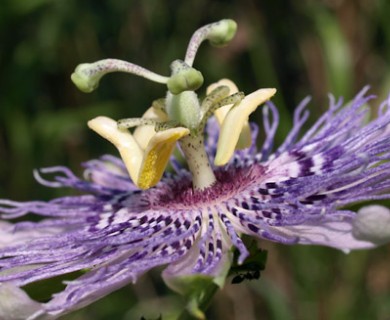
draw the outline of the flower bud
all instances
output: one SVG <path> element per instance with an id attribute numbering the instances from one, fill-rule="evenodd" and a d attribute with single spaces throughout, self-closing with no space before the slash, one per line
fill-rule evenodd
<path id="1" fill-rule="evenodd" d="M 369 241 L 379 245 L 390 241 L 390 211 L 388 208 L 378 205 L 372 205 L 363 207 L 359 210 L 355 219 L 353 223 L 353 229 L 352 231 L 353 235 L 356 239 Z"/>

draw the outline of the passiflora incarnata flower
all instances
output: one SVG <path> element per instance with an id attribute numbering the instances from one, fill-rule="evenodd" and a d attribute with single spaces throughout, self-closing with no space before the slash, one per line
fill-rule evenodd
<path id="1" fill-rule="evenodd" d="M 296 108 L 292 129 L 282 144 L 274 149 L 273 143 L 279 120 L 277 108 L 269 101 L 276 92 L 273 88 L 260 89 L 247 95 L 239 91 L 232 81 L 225 79 L 208 87 L 206 96 L 201 102 L 195 92 L 203 83 L 203 75 L 192 66 L 198 47 L 205 39 L 216 45 L 225 45 L 235 36 L 236 24 L 230 20 L 222 20 L 196 30 L 190 41 L 184 61 L 176 60 L 171 65 L 172 73 L 170 77 L 161 76 L 131 63 L 110 59 L 78 66 L 71 78 L 80 89 L 89 92 L 96 88 L 101 77 L 108 72 L 120 71 L 129 72 L 166 85 L 168 89 L 165 99 L 155 100 L 141 118 L 114 120 L 101 115 L 87 123 L 89 127 L 116 146 L 121 158 L 106 156 L 86 162 L 84 178 L 78 178 L 66 167 L 45 168 L 36 173 L 37 181 L 49 187 L 70 187 L 84 194 L 59 198 L 48 201 L 17 202 L 8 200 L 0 200 L 0 309 L 0 319 L 52 319 L 82 307 L 137 279 L 140 275 L 157 266 L 166 265 L 162 278 L 173 289 L 196 299 L 210 283 L 222 286 L 232 262 L 234 247 L 239 253 L 237 264 L 243 263 L 250 253 L 241 238 L 243 234 L 286 244 L 315 244 L 337 248 L 347 252 L 353 249 L 371 248 L 390 240 L 390 211 L 379 205 L 365 206 L 356 213 L 348 209 L 348 205 L 359 202 L 390 198 L 390 119 L 389 100 L 383 102 L 376 117 L 369 121 L 369 101 L 374 98 L 364 89 L 348 104 L 331 96 L 329 109 L 305 132 L 300 132 L 310 113 L 305 109 L 310 99 L 306 99 Z M 70 273 L 82 270 L 82 276 L 66 283 L 66 288 L 44 303 L 32 301 L 22 289 L 26 284 Z M 258 126 L 248 122 L 249 115 L 262 104 L 264 138 L 260 149 L 256 145 Z M 185 161 L 180 163 L 171 153 L 177 145 Z M 19 219 L 29 213 L 43 218 L 37 222 Z M 195 307 L 191 312 L 200 318 L 204 315 Z M 43 178 L 45 174 L 55 175 L 51 181 Z M 166 172 L 168 163 L 173 169 Z"/>

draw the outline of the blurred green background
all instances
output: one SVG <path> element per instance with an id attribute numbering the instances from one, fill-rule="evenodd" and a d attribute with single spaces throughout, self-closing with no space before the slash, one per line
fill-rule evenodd
<path id="1" fill-rule="evenodd" d="M 280 109 L 282 118 L 278 136 L 280 142 L 290 127 L 291 113 L 299 101 L 307 95 L 312 95 L 311 120 L 327 108 L 327 92 L 350 98 L 367 83 L 382 100 L 390 89 L 390 0 L 295 0 L 257 0 L 225 1 L 188 0 L 184 1 L 130 0 L 101 1 L 91 0 L 2 0 L 0 7 L 0 198 L 11 198 L 16 200 L 45 199 L 72 192 L 68 190 L 52 190 L 38 186 L 31 175 L 34 168 L 64 164 L 81 174 L 80 163 L 105 153 L 115 153 L 114 148 L 86 129 L 86 121 L 99 114 L 118 118 L 138 116 L 150 105 L 151 101 L 164 95 L 165 87 L 133 76 L 118 74 L 106 76 L 97 91 L 91 94 L 80 93 L 72 84 L 69 77 L 77 64 L 110 57 L 128 60 L 165 75 L 169 73 L 169 62 L 183 57 L 190 35 L 201 25 L 224 18 L 234 18 L 239 26 L 237 37 L 228 47 L 220 50 L 203 44 L 194 65 L 204 73 L 206 85 L 223 77 L 232 78 L 245 93 L 257 88 L 274 86 L 279 89 L 275 100 Z M 288 247 L 261 241 L 260 246 L 269 250 L 269 261 L 260 281 L 253 281 L 238 285 L 229 285 L 217 295 L 209 312 L 209 319 L 243 320 L 266 319 L 309 319 L 390 319 L 390 247 L 386 246 L 369 252 L 355 252 L 347 255 L 332 249 L 313 247 Z M 63 318 L 68 320 L 141 319 L 157 319 L 161 313 L 168 320 L 181 304 L 181 300 L 163 286 L 158 270 L 145 276 L 134 286 L 129 286 L 82 310 Z M 253 119 L 259 119 L 259 113 Z"/>

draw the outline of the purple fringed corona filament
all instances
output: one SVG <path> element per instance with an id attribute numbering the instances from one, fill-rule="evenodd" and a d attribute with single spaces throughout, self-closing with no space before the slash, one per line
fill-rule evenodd
<path id="1" fill-rule="evenodd" d="M 372 241 L 355 239 L 352 230 L 357 214 L 345 208 L 349 205 L 361 201 L 386 199 L 390 197 L 389 129 L 390 115 L 389 100 L 383 103 L 376 118 L 368 122 L 370 96 L 363 90 L 353 101 L 344 106 L 341 99 L 330 98 L 330 107 L 305 134 L 299 133 L 308 117 L 307 99 L 295 110 L 293 129 L 279 148 L 271 152 L 279 116 L 276 107 L 270 102 L 262 109 L 265 135 L 263 146 L 257 151 L 255 141 L 258 128 L 252 123 L 252 147 L 236 152 L 227 166 L 213 168 L 217 182 L 205 190 L 193 190 L 190 173 L 172 158 L 175 173 L 167 173 L 155 187 L 140 191 L 133 184 L 122 161 L 110 155 L 85 163 L 84 179 L 77 178 L 69 169 L 62 167 L 41 170 L 41 174 L 54 174 L 54 181 L 49 182 L 37 175 L 39 182 L 50 187 L 70 187 L 86 194 L 60 198 L 47 202 L 38 201 L 21 203 L 7 200 L 0 200 L 0 212 L 4 220 L 19 218 L 31 213 L 43 218 L 40 222 L 2 222 L 0 232 L 0 291 L 9 292 L 30 283 L 80 270 L 86 272 L 77 279 L 68 282 L 64 290 L 54 295 L 49 302 L 41 304 L 31 301 L 25 303 L 34 313 L 27 319 L 53 318 L 86 305 L 129 283 L 135 282 L 140 275 L 157 266 L 167 265 L 163 275 L 169 284 L 171 278 L 196 274 L 217 275 L 229 262 L 232 246 L 240 250 L 239 262 L 243 262 L 249 253 L 238 235 L 245 234 L 286 244 L 316 244 L 333 247 L 346 251 L 377 246 Z M 206 149 L 210 158 L 214 158 L 218 131 L 216 122 L 212 117 L 207 126 Z"/>

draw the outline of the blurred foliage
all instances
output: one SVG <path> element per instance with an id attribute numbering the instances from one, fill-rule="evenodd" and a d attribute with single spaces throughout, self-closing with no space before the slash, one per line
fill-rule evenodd
<path id="1" fill-rule="evenodd" d="M 193 31 L 204 24 L 224 18 L 233 18 L 239 23 L 238 37 L 226 48 L 218 49 L 203 45 L 194 65 L 203 72 L 207 84 L 224 77 L 232 78 L 244 92 L 250 92 L 259 87 L 274 86 L 279 90 L 275 99 L 283 117 L 277 138 L 281 140 L 290 127 L 291 112 L 300 100 L 308 94 L 313 95 L 312 120 L 327 107 L 327 92 L 345 96 L 348 100 L 367 83 L 373 87 L 372 91 L 384 99 L 390 87 L 390 23 L 390 2 L 386 0 L 321 0 L 315 1 L 257 0 L 190 0 L 184 1 L 162 0 L 117 0 L 105 1 L 83 0 L 2 0 L 0 7 L 0 196 L 20 200 L 40 198 L 46 199 L 69 192 L 38 187 L 31 175 L 33 168 L 63 164 L 80 173 L 79 163 L 106 153 L 116 153 L 110 145 L 87 131 L 85 122 L 92 117 L 103 114 L 117 118 L 140 115 L 153 100 L 164 95 L 164 87 L 135 77 L 121 74 L 110 75 L 105 78 L 96 92 L 88 95 L 78 92 L 68 78 L 77 64 L 110 57 L 128 60 L 163 74 L 168 74 L 170 61 L 184 56 L 186 46 Z M 355 252 L 347 256 L 334 250 L 315 247 L 287 247 L 261 242 L 269 252 L 267 268 L 260 280 L 233 286 L 229 284 L 217 296 L 209 314 L 211 319 L 238 319 L 242 320 L 265 319 L 390 319 L 390 254 L 388 246 L 368 252 Z M 162 283 L 157 272 L 143 277 L 136 286 L 128 286 L 93 305 L 63 319 L 69 320 L 108 319 L 156 319 L 163 313 L 163 319 L 174 318 L 181 300 L 168 291 Z"/>

